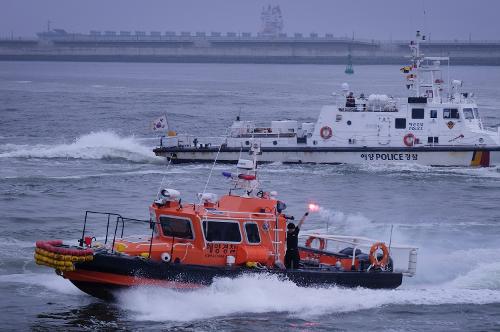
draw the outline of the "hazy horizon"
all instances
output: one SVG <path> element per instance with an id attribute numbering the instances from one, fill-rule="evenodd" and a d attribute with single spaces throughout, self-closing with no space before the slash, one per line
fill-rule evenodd
<path id="1" fill-rule="evenodd" d="M 373 39 L 411 39 L 415 30 L 423 30 L 430 34 L 432 39 L 500 39 L 500 21 L 495 17 L 500 8 L 500 1 L 484 0 L 460 3 L 456 0 L 426 1 L 389 0 L 381 2 L 370 0 L 341 1 L 325 0 L 314 0 L 303 2 L 288 0 L 255 0 L 251 1 L 237 0 L 151 0 L 147 1 L 127 0 L 109 0 L 105 1 L 93 0 L 82 1 L 54 0 L 39 1 L 35 0 L 2 0 L 2 11 L 0 11 L 0 37 L 33 37 L 38 32 L 47 30 L 47 22 L 51 20 L 51 27 L 64 29 L 70 32 L 87 33 L 91 30 L 160 31 L 246 32 L 257 33 L 261 28 L 260 15 L 263 6 L 272 5 L 280 5 L 284 20 L 284 32 L 292 34 L 297 32 L 307 34 L 314 32 L 321 34 L 332 33 L 336 36 L 344 36 Z"/>

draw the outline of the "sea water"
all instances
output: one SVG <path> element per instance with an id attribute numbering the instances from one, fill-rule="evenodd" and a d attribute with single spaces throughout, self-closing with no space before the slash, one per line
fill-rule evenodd
<path id="1" fill-rule="evenodd" d="M 357 66 L 355 75 L 344 75 L 344 66 L 290 65 L 153 64 L 45 62 L 0 62 L 0 329 L 5 330 L 151 330 L 164 329 L 187 330 L 322 330 L 439 331 L 500 329 L 500 168 L 439 168 L 415 165 L 284 165 L 277 163 L 260 166 L 259 173 L 264 190 L 277 190 L 279 198 L 288 204 L 287 213 L 300 217 L 311 200 L 322 207 L 305 222 L 303 230 L 326 230 L 333 234 L 349 234 L 378 238 L 388 242 L 392 233 L 392 242 L 419 246 L 417 276 L 403 279 L 403 285 L 395 290 L 381 290 L 330 288 L 303 288 L 270 276 L 246 276 L 236 279 L 219 279 L 210 287 L 189 292 L 178 292 L 166 289 L 142 288 L 122 292 L 117 303 L 106 303 L 86 295 L 48 268 L 37 266 L 33 260 L 34 242 L 39 239 L 60 239 L 76 242 L 80 234 L 85 210 L 110 211 L 134 218 L 148 219 L 148 206 L 155 197 L 161 181 L 180 191 L 184 201 L 194 200 L 206 183 L 212 165 L 194 164 L 166 166 L 165 160 L 154 156 L 152 149 L 159 141 L 149 129 L 152 120 L 166 113 L 172 130 L 210 136 L 222 135 L 238 115 L 244 120 L 296 119 L 301 122 L 315 121 L 321 106 L 333 102 L 332 92 L 338 91 L 342 82 L 348 82 L 355 93 L 372 93 L 405 96 L 404 80 L 397 66 Z M 500 67 L 451 67 L 451 77 L 465 80 L 465 89 L 475 92 L 485 126 L 500 126 Z M 220 195 L 227 193 L 228 183 L 219 173 L 232 167 L 216 164 L 208 189 Z M 104 225 L 90 229 L 99 237 Z M 148 229 L 126 230 L 139 233 Z"/>

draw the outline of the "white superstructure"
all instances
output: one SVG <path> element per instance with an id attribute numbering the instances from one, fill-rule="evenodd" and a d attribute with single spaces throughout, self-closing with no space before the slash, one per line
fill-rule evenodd
<path id="1" fill-rule="evenodd" d="M 411 64 L 400 69 L 406 76 L 410 97 L 398 99 L 388 95 L 354 95 L 346 82 L 342 86 L 341 92 L 335 95 L 336 104 L 322 107 L 317 123 L 299 123 L 293 120 L 272 121 L 269 126 L 258 126 L 252 121 L 234 121 L 226 138 L 202 138 L 187 134 L 161 138 L 161 146 L 155 149 L 155 154 L 165 156 L 175 162 L 210 161 L 218 154 L 218 161 L 237 162 L 240 152 L 248 150 L 252 143 L 260 144 L 262 151 L 261 162 L 320 163 L 407 162 L 440 166 L 489 166 L 496 163 L 500 153 L 500 129 L 492 130 L 484 127 L 475 101 L 472 94 L 462 91 L 462 81 L 454 80 L 450 82 L 448 77 L 443 77 L 441 65 L 450 63 L 448 57 L 424 57 L 420 52 L 420 42 L 426 38 L 417 32 L 416 40 L 409 45 L 412 53 Z"/>

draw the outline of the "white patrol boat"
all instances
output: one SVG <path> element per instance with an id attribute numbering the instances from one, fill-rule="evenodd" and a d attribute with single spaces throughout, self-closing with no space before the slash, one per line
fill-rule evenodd
<path id="1" fill-rule="evenodd" d="M 345 82 L 342 86 L 342 93 L 336 95 L 337 105 L 324 106 L 316 123 L 303 123 L 299 125 L 297 121 L 288 120 L 271 122 L 270 126 L 258 126 L 252 121 L 240 121 L 239 116 L 231 127 L 227 136 L 214 139 L 185 134 L 161 137 L 160 146 L 154 149 L 155 155 L 167 157 L 172 163 L 189 162 L 211 162 L 215 159 L 221 162 L 237 162 L 241 153 L 249 150 L 253 143 L 260 144 L 262 153 L 261 162 L 306 163 L 329 163 L 333 164 L 350 163 L 413 163 L 435 166 L 490 166 L 500 164 L 500 127 L 495 130 L 485 128 L 479 114 L 477 105 L 472 94 L 461 90 L 462 81 L 454 80 L 445 84 L 440 66 L 443 61 L 449 65 L 449 57 L 424 57 L 418 45 L 426 38 L 417 31 L 416 40 L 410 43 L 411 55 L 411 64 L 400 69 L 406 76 L 406 85 L 412 95 L 401 100 L 386 95 L 354 96 Z"/>

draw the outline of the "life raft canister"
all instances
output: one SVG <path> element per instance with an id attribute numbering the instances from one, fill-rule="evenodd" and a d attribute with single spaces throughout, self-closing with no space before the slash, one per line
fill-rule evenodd
<path id="1" fill-rule="evenodd" d="M 326 248 L 326 244 L 325 239 L 312 236 L 311 236 L 306 240 L 305 245 L 306 247 L 311 248 L 312 243 L 314 240 L 318 240 L 319 242 L 319 247 L 316 249 L 322 250 L 323 250 Z M 317 248 L 313 248 L 315 249 Z"/>
<path id="2" fill-rule="evenodd" d="M 332 130 L 329 126 L 325 126 L 320 129 L 320 136 L 324 139 L 328 139 L 332 137 Z"/>
<path id="3" fill-rule="evenodd" d="M 415 141 L 415 137 L 412 133 L 408 133 L 408 134 L 404 136 L 403 141 L 404 144 L 408 147 L 412 147 L 414 145 Z"/>
<path id="4" fill-rule="evenodd" d="M 369 257 L 370 263 L 373 267 L 386 267 L 389 260 L 389 251 L 385 243 L 381 242 L 376 242 L 378 243 L 375 243 L 371 246 L 370 251 Z M 377 256 L 377 252 L 380 248 L 381 249 L 383 253 L 383 257 L 379 260 Z"/>

